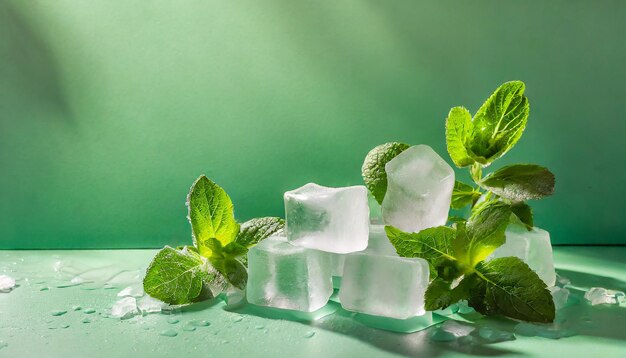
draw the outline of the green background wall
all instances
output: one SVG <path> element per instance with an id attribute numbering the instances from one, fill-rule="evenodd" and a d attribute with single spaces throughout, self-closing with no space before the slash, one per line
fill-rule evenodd
<path id="1" fill-rule="evenodd" d="M 238 219 L 283 214 L 282 192 L 312 181 L 331 186 L 359 184 L 362 159 L 371 147 L 390 140 L 429 144 L 445 158 L 444 119 L 450 107 L 463 104 L 473 112 L 502 81 L 524 79 L 532 110 L 525 136 L 500 164 L 530 161 L 550 167 L 558 178 L 556 195 L 534 205 L 537 225 L 551 231 L 554 244 L 626 244 L 624 205 L 626 174 L 625 154 L 626 1 L 434 1 L 430 2 L 394 1 L 0 1 L 0 248 L 153 247 L 190 241 L 184 201 L 189 185 L 204 172 L 231 193 Z"/>

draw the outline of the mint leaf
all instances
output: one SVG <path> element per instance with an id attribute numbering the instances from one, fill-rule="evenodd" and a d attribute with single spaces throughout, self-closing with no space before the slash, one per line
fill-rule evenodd
<path id="1" fill-rule="evenodd" d="M 472 126 L 472 120 L 470 112 L 465 107 L 453 107 L 450 111 L 446 120 L 446 140 L 448 153 L 455 164 L 459 167 L 465 167 L 474 163 L 475 161 L 468 152 L 466 148 L 466 142 L 468 141 Z"/>
<path id="2" fill-rule="evenodd" d="M 467 184 L 463 183 L 459 181 L 455 181 L 452 195 L 451 206 L 454 209 L 460 209 L 464 207 L 473 203 L 481 197 L 481 193 L 477 191 L 471 186 Z"/>
<path id="3" fill-rule="evenodd" d="M 425 293 L 425 310 L 432 311 L 439 309 L 444 309 L 453 304 L 461 300 L 466 300 L 470 298 L 470 290 L 476 283 L 476 279 L 474 274 L 460 278 L 460 282 L 454 287 L 452 287 L 453 282 L 437 278 L 430 283 Z"/>
<path id="4" fill-rule="evenodd" d="M 513 213 L 526 227 L 530 232 L 534 226 L 532 208 L 524 202 L 520 202 L 512 205 L 511 209 Z"/>
<path id="5" fill-rule="evenodd" d="M 520 81 L 511 81 L 503 84 L 495 91 L 479 109 L 473 118 L 471 132 L 465 142 L 469 155 L 476 161 L 486 166 L 503 155 L 514 146 L 521 136 L 526 125 L 529 112 L 529 106 L 528 99 L 524 96 L 525 84 Z"/>
<path id="6" fill-rule="evenodd" d="M 490 201 L 482 204 L 471 215 L 467 223 L 467 234 L 469 238 L 467 250 L 469 260 L 468 264 L 472 267 L 489 256 L 494 250 L 505 242 L 505 230 L 510 221 L 511 213 L 510 206 L 500 201 Z"/>
<path id="7" fill-rule="evenodd" d="M 240 256 L 245 254 L 248 252 L 248 248 L 236 242 L 232 242 L 223 247 L 221 252 L 223 257 L 232 257 L 232 258 Z"/>
<path id="8" fill-rule="evenodd" d="M 246 247 L 250 247 L 267 238 L 274 235 L 279 235 L 284 231 L 285 223 L 283 219 L 276 217 L 264 217 L 262 218 L 255 218 L 246 222 L 241 225 L 240 231 L 235 240 L 235 242 Z"/>
<path id="9" fill-rule="evenodd" d="M 532 199 L 539 199 L 554 193 L 555 179 L 554 174 L 544 167 L 532 164 L 518 164 L 504 167 L 488 175 L 479 182 L 480 186 L 495 193 L 500 196 L 515 201 L 522 201 Z"/>
<path id="10" fill-rule="evenodd" d="M 204 243 L 209 239 L 214 238 L 218 240 L 223 246 L 234 240 L 239 230 L 239 224 L 235 221 L 232 201 L 225 191 L 215 183 L 202 174 L 193 184 L 187 197 L 188 217 L 191 224 L 194 243 L 198 248 L 201 255 L 208 257 L 211 255 L 211 249 Z"/>
<path id="11" fill-rule="evenodd" d="M 234 258 L 230 257 L 223 258 L 219 258 L 212 260 L 213 266 L 227 279 L 229 283 L 238 288 L 242 290 L 246 288 L 245 287 L 247 282 L 247 271 L 245 266 L 241 262 Z"/>
<path id="12" fill-rule="evenodd" d="M 546 285 L 533 270 L 519 258 L 513 257 L 504 257 L 481 263 L 476 266 L 476 274 L 481 279 L 471 290 L 470 305 L 479 312 L 486 315 L 502 315 L 521 320 L 545 323 L 553 322 L 555 315 L 555 308 L 552 296 Z"/>
<path id="13" fill-rule="evenodd" d="M 362 175 L 366 186 L 379 204 L 382 204 L 387 188 L 387 175 L 385 169 L 385 165 L 399 154 L 410 147 L 408 144 L 396 142 L 391 142 L 374 147 L 366 156 L 362 168 Z"/>
<path id="14" fill-rule="evenodd" d="M 198 301 L 201 298 L 213 297 L 223 291 L 227 286 L 224 278 L 211 268 L 206 259 L 190 248 L 186 247 L 180 250 L 165 246 L 154 258 L 147 270 L 143 283 L 145 292 L 153 297 L 170 304 L 186 304 Z"/>
<path id="15" fill-rule="evenodd" d="M 422 230 L 417 233 L 406 233 L 392 226 L 385 226 L 385 230 L 387 235 L 398 254 L 403 257 L 413 257 L 422 258 L 428 261 L 430 265 L 436 268 L 441 263 L 446 260 L 455 260 L 452 253 L 451 243 L 455 236 L 455 230 L 445 226 L 441 226 Z"/>

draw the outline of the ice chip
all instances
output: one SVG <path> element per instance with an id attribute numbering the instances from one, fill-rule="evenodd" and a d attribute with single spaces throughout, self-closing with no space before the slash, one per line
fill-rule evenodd
<path id="1" fill-rule="evenodd" d="M 426 145 L 417 145 L 407 149 L 386 164 L 385 168 L 387 175 L 388 183 L 387 190 L 382 205 L 382 215 L 384 223 L 408 232 L 416 232 L 426 228 L 443 225 L 447 222 L 448 215 L 455 178 L 453 169 L 430 147 Z"/>
<path id="2" fill-rule="evenodd" d="M 379 316 L 401 319 L 406 319 L 424 314 L 424 294 L 429 282 L 429 268 L 426 260 L 415 258 L 409 258 L 366 252 L 360 253 L 353 253 L 346 256 L 344 269 L 339 296 L 341 304 L 346 310 Z"/>
<path id="3" fill-rule="evenodd" d="M 489 327 L 481 327 L 478 332 L 480 337 L 490 343 L 494 343 L 506 341 L 515 340 L 516 339 L 513 333 L 496 329 Z"/>
<path id="4" fill-rule="evenodd" d="M 329 255 L 324 252 L 294 245 L 284 240 L 265 240 L 248 251 L 248 278 L 246 294 L 248 302 L 256 305 L 309 312 L 315 311 L 323 307 L 328 301 L 333 292 L 331 268 Z"/>
<path id="5" fill-rule="evenodd" d="M 137 307 L 143 316 L 150 313 L 156 313 L 160 312 L 165 308 L 169 306 L 169 305 L 163 302 L 148 295 L 147 295 L 137 300 Z"/>
<path id="6" fill-rule="evenodd" d="M 134 297 L 126 297 L 119 300 L 112 306 L 111 311 L 111 317 L 123 319 L 127 319 L 133 317 L 139 313 L 136 300 Z"/>
<path id="7" fill-rule="evenodd" d="M 16 285 L 16 280 L 6 275 L 0 275 L 0 292 L 7 293 L 11 291 Z"/>
<path id="8" fill-rule="evenodd" d="M 598 287 L 593 287 L 585 293 L 584 298 L 593 305 L 606 304 L 620 304 L 624 299 L 624 292 L 612 290 L 607 289 Z"/>
<path id="9" fill-rule="evenodd" d="M 369 212 L 367 190 L 364 186 L 356 186 L 337 188 L 332 188 L 310 183 L 303 187 L 284 193 L 287 240 L 295 245 L 335 253 L 349 253 L 366 249 L 368 236 Z"/>
<path id="10" fill-rule="evenodd" d="M 142 297 L 144 294 L 143 286 L 140 284 L 135 284 L 137 285 L 132 285 L 125 288 L 120 291 L 117 295 L 119 297 Z"/>
<path id="11" fill-rule="evenodd" d="M 552 295 L 556 310 L 557 309 L 558 310 L 565 307 L 567 304 L 569 296 L 570 293 L 568 289 L 559 287 L 557 286 L 552 286 L 554 287 L 549 287 L 549 289 Z"/>
<path id="12" fill-rule="evenodd" d="M 506 243 L 496 249 L 488 259 L 498 258 L 512 256 L 518 257 L 526 263 L 531 269 L 535 271 L 548 287 L 554 286 L 556 282 L 556 273 L 554 267 L 550 236 L 548 232 L 536 227 L 529 231 L 523 225 L 509 225 L 505 232 L 506 238 Z"/>

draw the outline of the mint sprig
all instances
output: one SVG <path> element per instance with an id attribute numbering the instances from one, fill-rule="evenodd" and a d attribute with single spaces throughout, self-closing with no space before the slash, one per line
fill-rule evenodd
<path id="1" fill-rule="evenodd" d="M 470 305 L 483 314 L 502 315 L 518 319 L 537 322 L 551 322 L 554 318 L 554 306 L 550 293 L 539 276 L 518 258 L 508 257 L 486 261 L 487 257 L 505 241 L 505 230 L 510 223 L 523 224 L 530 230 L 534 223 L 532 208 L 525 201 L 544 198 L 554 193 L 555 177 L 547 168 L 533 164 L 519 164 L 506 166 L 485 175 L 482 171 L 514 147 L 519 140 L 526 126 L 530 110 L 523 81 L 512 81 L 501 84 L 473 116 L 465 107 L 453 107 L 446 118 L 446 140 L 448 152 L 455 165 L 460 168 L 468 168 L 473 185 L 457 181 L 452 192 L 451 209 L 471 208 L 470 217 L 450 216 L 447 221 L 453 225 L 429 228 L 416 233 L 407 233 L 390 226 L 386 227 L 387 235 L 400 256 L 422 258 L 428 260 L 431 270 L 431 282 L 426 292 L 426 309 L 433 310 L 444 308 L 461 300 L 468 300 Z M 380 203 L 386 191 L 386 174 L 383 166 L 401 152 L 392 142 L 373 148 L 363 163 L 363 178 L 368 188 Z"/>
<path id="2" fill-rule="evenodd" d="M 240 225 L 235 219 L 233 203 L 227 193 L 218 185 L 203 175 L 194 182 L 187 197 L 188 217 L 192 231 L 193 245 L 174 249 L 168 246 L 157 253 L 147 270 L 143 283 L 145 292 L 151 296 L 170 304 L 188 304 L 215 297 L 232 286 L 241 289 L 245 288 L 247 280 L 246 255 L 249 248 L 270 236 L 280 234 L 284 228 L 284 221 L 280 218 L 270 217 L 253 219 Z"/>

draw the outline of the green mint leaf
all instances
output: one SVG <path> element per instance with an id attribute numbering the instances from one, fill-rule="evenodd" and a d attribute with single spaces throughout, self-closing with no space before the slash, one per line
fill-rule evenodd
<path id="1" fill-rule="evenodd" d="M 208 239 L 216 238 L 223 246 L 234 240 L 239 231 L 239 224 L 235 221 L 232 201 L 225 191 L 219 186 L 203 175 L 198 178 L 191 187 L 190 192 L 187 198 L 188 213 L 188 217 L 191 224 L 194 243 L 198 248 L 201 255 L 208 257 L 211 255 L 211 250 L 205 243 Z"/>
<path id="2" fill-rule="evenodd" d="M 246 247 L 250 247 L 267 238 L 274 235 L 279 235 L 284 231 L 285 223 L 283 219 L 276 217 L 264 217 L 262 218 L 255 218 L 246 222 L 241 225 L 240 231 L 235 240 L 235 242 Z"/>
<path id="3" fill-rule="evenodd" d="M 445 261 L 449 260 L 454 261 L 451 243 L 455 236 L 455 229 L 444 226 L 435 227 L 422 230 L 417 233 L 406 233 L 392 226 L 385 226 L 385 230 L 388 237 L 399 255 L 403 257 L 414 257 L 426 259 L 432 267 L 437 268 Z"/>
<path id="4" fill-rule="evenodd" d="M 552 296 L 546 285 L 533 270 L 519 258 L 513 257 L 504 257 L 481 263 L 476 266 L 476 274 L 480 279 L 476 285 L 471 289 L 470 305 L 479 312 L 486 315 L 501 315 L 517 319 L 534 322 L 548 323 L 553 322 L 555 315 L 555 308 Z"/>
<path id="5" fill-rule="evenodd" d="M 154 258 L 147 270 L 143 283 L 145 292 L 153 297 L 170 304 L 188 304 L 204 298 L 210 298 L 222 292 L 227 286 L 223 278 L 212 269 L 205 258 L 200 255 L 194 250 L 188 247 L 179 250 L 166 246 Z"/>
<path id="6" fill-rule="evenodd" d="M 467 250 L 469 261 L 464 262 L 472 267 L 489 256 L 494 250 L 505 242 L 505 230 L 510 221 L 511 213 L 511 209 L 509 205 L 502 202 L 493 200 L 484 203 L 476 208 L 470 217 L 467 223 L 467 234 L 469 238 Z"/>
<path id="7" fill-rule="evenodd" d="M 446 120 L 446 140 L 448 153 L 455 164 L 459 167 L 465 167 L 474 163 L 475 161 L 468 152 L 466 145 L 470 135 L 472 126 L 472 120 L 470 112 L 465 107 L 453 107 L 450 111 Z"/>
<path id="8" fill-rule="evenodd" d="M 460 216 L 454 216 L 454 215 L 448 217 L 447 222 L 449 224 L 455 224 L 461 222 L 466 222 L 466 219 Z"/>
<path id="9" fill-rule="evenodd" d="M 243 263 L 238 260 L 234 258 L 228 257 L 223 258 L 215 259 L 211 260 L 213 265 L 225 278 L 226 276 L 227 281 L 235 287 L 240 289 L 244 290 L 247 282 L 247 272 L 246 268 Z"/>
<path id="10" fill-rule="evenodd" d="M 470 291 L 473 285 L 475 285 L 475 276 L 474 274 L 462 277 L 455 287 L 452 287 L 452 282 L 438 278 L 430 282 L 425 294 L 425 310 L 432 311 L 439 309 L 444 309 L 453 304 L 461 300 L 468 300 L 470 297 Z"/>
<path id="11" fill-rule="evenodd" d="M 455 181 L 452 195 L 451 206 L 454 209 L 460 209 L 464 207 L 473 203 L 481 197 L 481 193 L 477 191 L 471 186 L 467 184 L 463 183 L 459 181 Z"/>
<path id="12" fill-rule="evenodd" d="M 521 136 L 526 125 L 529 113 L 529 106 L 528 99 L 524 96 L 525 84 L 520 81 L 511 81 L 503 84 L 495 91 L 479 109 L 473 118 L 471 132 L 465 143 L 469 154 L 474 160 L 484 165 L 488 165 L 496 159 L 503 155 L 514 146 Z"/>
<path id="13" fill-rule="evenodd" d="M 532 208 L 527 204 L 523 202 L 512 204 L 511 209 L 512 211 L 522 224 L 524 224 L 529 231 L 534 227 Z"/>
<path id="14" fill-rule="evenodd" d="M 518 164 L 504 167 L 488 175 L 479 182 L 480 186 L 495 193 L 500 196 L 516 202 L 532 199 L 539 199 L 554 193 L 555 177 L 547 168 L 541 166 L 530 164 Z"/>
<path id="15" fill-rule="evenodd" d="M 246 254 L 248 252 L 248 248 L 236 242 L 232 242 L 223 247 L 222 251 L 222 256 L 227 257 L 235 258 Z"/>
<path id="16" fill-rule="evenodd" d="M 396 142 L 391 142 L 374 147 L 366 156 L 362 168 L 362 175 L 366 186 L 379 204 L 382 204 L 387 188 L 387 175 L 385 169 L 386 164 L 409 147 L 408 144 Z"/>

